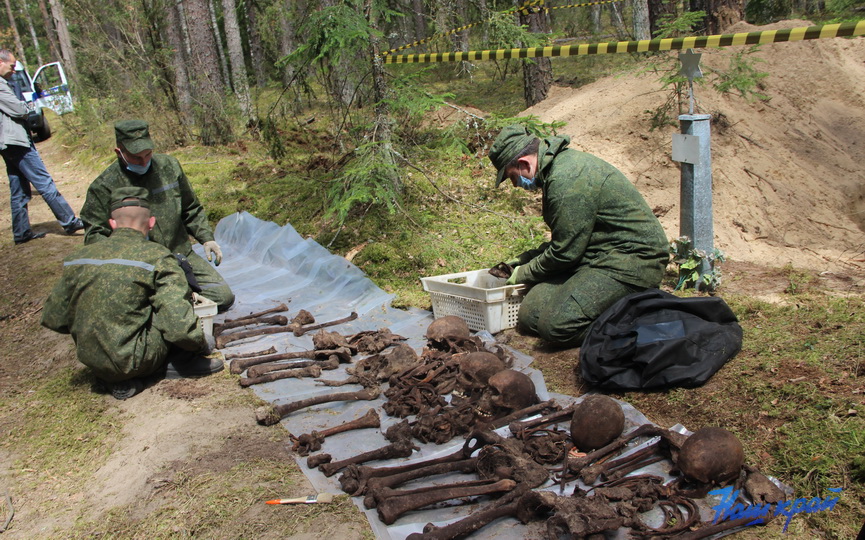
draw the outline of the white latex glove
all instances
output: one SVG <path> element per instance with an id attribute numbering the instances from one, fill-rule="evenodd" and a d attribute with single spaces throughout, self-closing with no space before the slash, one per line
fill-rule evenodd
<path id="1" fill-rule="evenodd" d="M 213 261 L 216 266 L 220 265 L 222 258 L 222 253 L 220 248 L 218 244 L 214 241 L 208 241 L 203 244 L 204 249 L 206 257 L 208 261 Z"/>

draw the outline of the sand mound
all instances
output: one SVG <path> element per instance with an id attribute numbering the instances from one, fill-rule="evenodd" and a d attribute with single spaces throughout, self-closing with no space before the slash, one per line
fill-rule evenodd
<path id="1" fill-rule="evenodd" d="M 749 57 L 762 59 L 755 67 L 767 73 L 761 92 L 772 98 L 767 102 L 744 99 L 737 94 L 720 94 L 708 84 L 695 85 L 697 114 L 712 114 L 712 148 L 714 224 L 715 243 L 733 260 L 776 266 L 784 265 L 855 274 L 865 271 L 865 97 L 865 38 L 836 38 L 803 42 L 768 44 Z M 661 89 L 657 74 L 633 73 L 603 79 L 577 90 L 555 87 L 547 100 L 525 111 L 547 121 L 564 121 L 568 125 L 560 131 L 572 136 L 572 147 L 598 155 L 621 169 L 637 186 L 654 208 L 667 212 L 660 218 L 670 238 L 679 236 L 679 165 L 671 160 L 671 137 L 679 128 L 671 127 L 651 131 L 647 113 L 664 103 L 669 91 Z M 743 47 L 702 50 L 701 66 L 706 77 L 714 69 L 726 69 L 733 55 Z M 738 23 L 725 31 L 733 33 L 811 25 L 808 21 L 794 20 L 763 27 Z M 575 58 L 558 61 L 581 61 Z"/>

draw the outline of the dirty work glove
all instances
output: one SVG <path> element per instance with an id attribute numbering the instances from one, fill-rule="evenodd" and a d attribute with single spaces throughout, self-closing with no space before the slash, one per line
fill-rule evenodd
<path id="1" fill-rule="evenodd" d="M 500 262 L 488 270 L 489 274 L 493 275 L 495 277 L 508 279 L 510 277 L 513 271 L 512 266 L 504 262 Z"/>
<path id="2" fill-rule="evenodd" d="M 214 241 L 207 241 L 203 245 L 205 252 L 206 257 L 208 261 L 213 261 L 216 266 L 220 265 L 222 258 L 222 253 L 220 248 L 218 244 Z"/>
<path id="3" fill-rule="evenodd" d="M 508 285 L 516 285 L 521 283 L 522 266 L 515 266 L 511 275 L 504 284 Z"/>

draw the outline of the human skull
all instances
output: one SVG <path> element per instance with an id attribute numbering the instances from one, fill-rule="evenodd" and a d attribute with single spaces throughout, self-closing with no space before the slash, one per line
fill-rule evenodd
<path id="1" fill-rule="evenodd" d="M 488 385 L 489 378 L 496 373 L 506 369 L 505 363 L 493 353 L 480 351 L 468 353 L 459 360 L 459 371 L 456 382 L 457 387 L 454 393 L 460 397 L 471 398 L 477 397 Z"/>
<path id="2" fill-rule="evenodd" d="M 428 327 L 426 333 L 426 337 L 434 346 L 446 346 L 460 340 L 468 339 L 470 336 L 470 331 L 466 322 L 458 316 L 450 315 L 434 320 Z"/>
<path id="3" fill-rule="evenodd" d="M 580 451 L 587 452 L 605 446 L 621 435 L 624 428 L 624 415 L 620 405 L 610 397 L 602 395 L 592 395 L 586 397 L 578 404 L 574 408 L 571 425 L 571 437 L 575 445 Z"/>
<path id="4" fill-rule="evenodd" d="M 737 478 L 744 463 L 744 453 L 741 443 L 731 432 L 719 427 L 707 427 L 698 430 L 688 437 L 682 445 L 677 460 L 677 465 L 680 471 L 689 479 L 704 483 L 719 485 Z"/>
<path id="5" fill-rule="evenodd" d="M 533 381 L 526 374 L 510 369 L 505 369 L 491 376 L 488 381 L 488 387 L 480 399 L 476 408 L 476 414 L 485 419 L 489 419 L 495 416 L 500 416 L 516 410 L 521 410 L 538 402 Z"/>

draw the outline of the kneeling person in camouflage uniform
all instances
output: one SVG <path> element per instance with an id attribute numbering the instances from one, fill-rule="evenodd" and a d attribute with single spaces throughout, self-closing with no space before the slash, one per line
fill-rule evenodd
<path id="1" fill-rule="evenodd" d="M 113 231 L 104 241 L 84 246 L 64 260 L 63 273 L 44 305 L 41 325 L 58 332 L 71 334 L 75 342 L 78 360 L 93 370 L 98 378 L 107 384 L 116 398 L 125 399 L 139 392 L 144 386 L 143 378 L 167 369 L 167 377 L 206 375 L 223 369 L 222 360 L 205 358 L 211 347 L 193 310 L 189 285 L 175 258 L 168 249 L 147 239 L 148 232 L 153 228 L 156 218 L 151 216 L 146 189 L 133 187 L 114 189 L 112 196 L 110 225 Z"/>
<path id="2" fill-rule="evenodd" d="M 615 167 L 595 156 L 569 148 L 570 136 L 535 138 L 521 124 L 503 128 L 491 147 L 489 157 L 497 171 L 496 186 L 507 180 L 515 187 L 542 191 L 543 219 L 550 229 L 551 239 L 505 263 L 514 269 L 506 284 L 526 284 L 532 287 L 522 301 L 518 315 L 519 326 L 536 334 L 550 343 L 570 347 L 580 346 L 591 323 L 616 301 L 632 293 L 659 286 L 669 259 L 668 246 L 664 230 L 647 203 L 631 182 Z"/>

